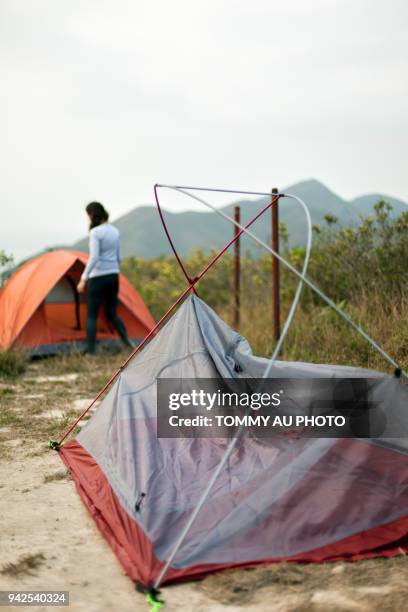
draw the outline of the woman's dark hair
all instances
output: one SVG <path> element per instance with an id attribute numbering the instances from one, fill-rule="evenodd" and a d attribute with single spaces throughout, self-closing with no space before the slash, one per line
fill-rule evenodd
<path id="1" fill-rule="evenodd" d="M 98 202 L 90 202 L 86 207 L 86 211 L 90 218 L 90 229 L 98 226 L 103 223 L 108 221 L 109 215 L 102 204 Z"/>

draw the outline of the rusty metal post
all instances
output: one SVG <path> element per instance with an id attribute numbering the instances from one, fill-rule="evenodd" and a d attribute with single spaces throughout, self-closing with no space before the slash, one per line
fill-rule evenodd
<path id="1" fill-rule="evenodd" d="M 234 328 L 237 329 L 240 323 L 240 236 L 234 242 L 233 274 L 233 287 L 234 309 L 234 315 L 233 319 L 234 323 Z M 234 222 L 240 223 L 240 206 L 234 206 Z M 238 235 L 239 231 L 238 227 L 234 225 L 234 237 Z"/>
<path id="2" fill-rule="evenodd" d="M 280 336 L 280 277 L 279 260 L 272 255 L 272 298 L 273 320 L 273 328 L 275 340 L 279 340 Z M 272 191 L 273 200 L 273 205 L 271 208 L 271 225 L 272 249 L 279 254 L 279 199 L 275 194 L 279 193 L 278 188 L 273 188 Z"/>

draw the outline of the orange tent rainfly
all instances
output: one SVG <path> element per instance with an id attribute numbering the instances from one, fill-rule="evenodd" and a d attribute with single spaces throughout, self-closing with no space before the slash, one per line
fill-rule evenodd
<path id="1" fill-rule="evenodd" d="M 86 296 L 78 294 L 76 287 L 88 258 L 87 254 L 72 250 L 56 250 L 33 258 L 18 268 L 0 291 L 0 349 L 5 350 L 11 348 L 29 348 L 33 354 L 54 353 L 75 343 L 80 346 L 86 339 Z M 120 274 L 120 281 L 118 313 L 125 323 L 130 337 L 137 342 L 153 328 L 154 321 L 149 311 L 138 293 L 124 276 Z M 102 308 L 98 318 L 98 339 L 104 343 L 118 341 L 116 333 L 109 327 Z"/>

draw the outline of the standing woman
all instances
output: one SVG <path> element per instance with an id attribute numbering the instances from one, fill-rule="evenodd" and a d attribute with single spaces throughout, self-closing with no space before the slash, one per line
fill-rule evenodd
<path id="1" fill-rule="evenodd" d="M 87 285 L 88 314 L 87 319 L 87 353 L 94 354 L 96 347 L 96 334 L 98 313 L 101 305 L 103 304 L 107 320 L 117 331 L 125 346 L 133 349 L 134 346 L 128 336 L 125 325 L 116 313 L 118 300 L 120 253 L 120 235 L 118 229 L 108 222 L 109 216 L 103 205 L 98 202 L 92 202 L 87 205 L 86 209 L 90 222 L 89 250 L 90 256 L 77 288 L 79 293 L 84 292 Z"/>

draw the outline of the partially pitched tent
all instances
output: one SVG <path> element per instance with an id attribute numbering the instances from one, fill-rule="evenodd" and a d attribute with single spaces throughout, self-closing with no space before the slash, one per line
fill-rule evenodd
<path id="1" fill-rule="evenodd" d="M 390 556 L 408 550 L 408 446 L 406 440 L 392 439 L 392 443 L 353 439 L 279 439 L 242 436 L 163 577 L 165 583 L 201 576 L 220 569 L 280 560 L 313 561 L 363 558 L 378 555 Z M 197 505 L 204 490 L 225 453 L 228 439 L 159 439 L 156 434 L 156 382 L 158 378 L 261 377 L 270 361 L 253 356 L 247 341 L 227 326 L 208 306 L 195 296 L 190 296 L 150 343 L 123 370 L 95 413 L 77 436 L 60 449 L 61 456 L 74 478 L 79 495 L 129 576 L 147 588 L 155 583 Z M 360 368 L 276 361 L 270 372 L 270 377 L 303 378 L 340 377 L 375 377 L 380 380 L 380 397 L 406 425 L 408 392 L 403 384 L 394 377 Z"/>
<path id="2" fill-rule="evenodd" d="M 0 292 L 0 349 L 17 348 L 27 348 L 34 354 L 45 354 L 55 352 L 75 343 L 80 345 L 86 340 L 86 298 L 76 292 L 76 287 L 88 258 L 86 254 L 72 250 L 57 250 L 43 254 L 28 261 L 15 271 Z M 130 337 L 138 341 L 152 329 L 154 322 L 150 312 L 137 292 L 124 276 L 120 275 L 119 305 L 118 312 L 125 322 Z M 118 336 L 110 328 L 101 309 L 98 319 L 98 339 L 104 342 L 113 342 Z"/>

